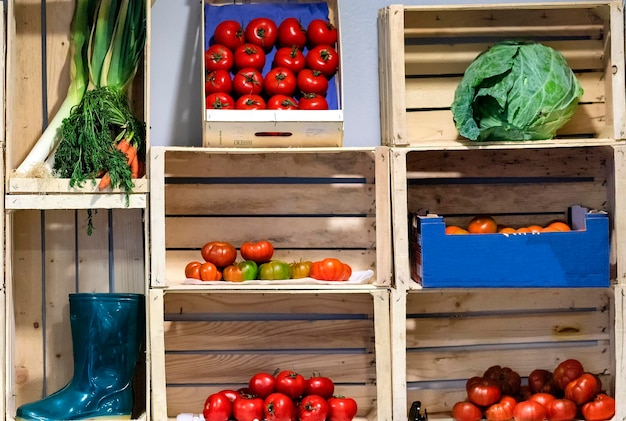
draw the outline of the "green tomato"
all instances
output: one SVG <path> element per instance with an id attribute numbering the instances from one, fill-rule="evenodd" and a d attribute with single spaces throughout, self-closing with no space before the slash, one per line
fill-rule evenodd
<path id="1" fill-rule="evenodd" d="M 290 279 L 291 275 L 291 268 L 289 264 L 285 262 L 277 260 L 271 260 L 270 262 L 264 263 L 260 265 L 259 272 L 261 280 L 283 280 Z"/>
<path id="2" fill-rule="evenodd" d="M 257 263 L 251 260 L 246 260 L 236 264 L 241 270 L 242 274 L 242 278 L 244 281 L 249 280 L 253 280 L 258 279 L 258 275 L 259 271 Z"/>

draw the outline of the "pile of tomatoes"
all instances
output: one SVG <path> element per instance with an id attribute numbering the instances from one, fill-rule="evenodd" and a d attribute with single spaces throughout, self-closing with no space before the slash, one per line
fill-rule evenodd
<path id="1" fill-rule="evenodd" d="M 247 387 L 236 390 L 223 390 L 210 395 L 206 399 L 203 410 L 203 414 L 206 421 L 227 421 L 233 419 L 237 421 L 257 421 L 261 420 L 278 421 L 351 421 L 357 413 L 357 403 L 353 398 L 335 395 L 335 386 L 332 379 L 316 374 L 308 378 L 293 370 L 278 370 L 273 374 L 262 372 L 254 374 L 250 379 Z"/>
<path id="2" fill-rule="evenodd" d="M 239 282 L 253 280 L 277 280 L 298 279 L 310 277 L 318 280 L 329 281 L 348 281 L 353 272 L 350 266 L 338 259 L 330 257 L 317 261 L 301 261 L 289 263 L 274 258 L 274 245 L 268 240 L 255 241 L 242 242 L 239 250 L 242 260 L 237 261 L 238 255 L 237 249 L 233 244 L 223 241 L 211 241 L 203 245 L 200 252 L 204 261 L 190 261 L 185 268 L 185 277 L 205 281 L 224 281 Z"/>
<path id="3" fill-rule="evenodd" d="M 211 42 L 204 55 L 205 63 L 205 96 L 207 109 L 296 109 L 321 110 L 330 108 L 326 97 L 329 87 L 329 81 L 339 69 L 339 55 L 336 48 L 337 38 L 337 29 L 329 20 L 313 19 L 305 29 L 296 17 L 288 17 L 278 23 L 267 17 L 258 17 L 250 20 L 245 26 L 234 20 L 224 20 L 217 25 L 212 35 Z M 270 52 L 274 52 L 270 70 L 265 71 Z"/>
<path id="4" fill-rule="evenodd" d="M 512 419 L 516 421 L 569 421 L 582 418 L 588 421 L 603 421 L 611 419 L 615 413 L 615 400 L 603 391 L 600 379 L 595 375 L 585 371 L 581 362 L 575 359 L 568 359 L 557 365 L 553 372 L 543 369 L 533 370 L 528 377 L 528 385 L 522 386 L 520 374 L 507 367 L 493 366 L 487 369 L 482 376 L 473 377 L 466 382 L 467 400 L 458 402 L 453 407 L 452 414 L 455 421 L 478 421 L 484 418 L 490 421 L 507 421 Z"/>
<path id="5" fill-rule="evenodd" d="M 558 220 L 553 221 L 544 226 L 536 224 L 516 228 L 497 223 L 493 217 L 488 215 L 479 215 L 472 218 L 466 228 L 455 225 L 446 225 L 446 234 L 473 234 L 496 233 L 508 234 L 521 233 L 561 232 L 571 231 L 571 227 L 565 222 Z"/>

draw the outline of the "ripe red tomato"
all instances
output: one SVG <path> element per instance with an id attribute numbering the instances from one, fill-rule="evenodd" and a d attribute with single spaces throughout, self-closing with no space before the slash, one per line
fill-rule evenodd
<path id="1" fill-rule="evenodd" d="M 236 248 L 231 244 L 227 242 L 217 241 L 211 241 L 204 245 L 201 250 L 201 255 L 206 262 L 210 262 L 219 267 L 225 267 L 231 265 L 236 260 L 237 254 Z"/>
<path id="2" fill-rule="evenodd" d="M 332 77 L 337 71 L 339 63 L 339 56 L 336 50 L 332 47 L 328 45 L 317 45 L 309 50 L 306 56 L 306 63 L 308 68 L 319 71 L 327 78 Z"/>
<path id="3" fill-rule="evenodd" d="M 301 50 L 294 46 L 295 47 L 283 47 L 278 49 L 275 53 L 274 58 L 272 63 L 272 67 L 283 67 L 287 68 L 296 74 L 305 68 L 306 64 L 306 60 L 304 55 Z"/>
<path id="4" fill-rule="evenodd" d="M 490 421 L 507 421 L 513 418 L 513 412 L 515 407 L 517 403 L 513 397 L 509 396 L 503 396 L 498 402 L 491 405 L 486 409 L 485 414 L 486 419 Z"/>
<path id="5" fill-rule="evenodd" d="M 327 101 L 324 96 L 312 93 L 306 93 L 301 96 L 299 103 L 299 109 L 304 110 L 328 110 L 329 106 Z"/>
<path id="6" fill-rule="evenodd" d="M 306 387 L 306 382 L 304 377 L 300 374 L 293 370 L 283 370 L 276 374 L 274 387 L 275 387 L 276 392 L 282 393 L 295 400 L 303 395 Z"/>
<path id="7" fill-rule="evenodd" d="M 244 94 L 236 100 L 235 109 L 248 110 L 255 110 L 266 109 L 267 107 L 266 103 L 262 96 L 254 94 Z"/>
<path id="8" fill-rule="evenodd" d="M 297 405 L 297 419 L 300 421 L 325 421 L 328 416 L 329 410 L 329 406 L 327 400 L 321 396 L 317 395 L 307 395 Z"/>
<path id="9" fill-rule="evenodd" d="M 452 409 L 452 418 L 457 421 L 479 421 L 482 417 L 482 412 L 480 408 L 474 404 L 468 401 L 462 401 L 455 403 Z"/>
<path id="10" fill-rule="evenodd" d="M 233 403 L 233 410 L 232 408 L 233 415 L 236 421 L 249 421 L 262 420 L 264 413 L 264 400 L 263 398 L 251 395 L 240 395 Z"/>
<path id="11" fill-rule="evenodd" d="M 270 96 L 281 94 L 282 95 L 291 96 L 294 94 L 296 87 L 296 78 L 294 73 L 286 67 L 275 67 L 268 71 L 264 80 L 264 90 L 267 95 Z"/>
<path id="12" fill-rule="evenodd" d="M 297 90 L 304 93 L 313 93 L 319 95 L 325 96 L 328 90 L 329 84 L 328 79 L 319 71 L 305 68 L 297 74 Z"/>
<path id="13" fill-rule="evenodd" d="M 596 396 L 594 400 L 583 405 L 582 408 L 582 414 L 587 421 L 603 421 L 611 419 L 615 414 L 615 399 L 603 393 L 601 393 Z"/>
<path id="14" fill-rule="evenodd" d="M 356 416 L 358 408 L 356 402 L 353 398 L 341 396 L 332 396 L 328 401 L 329 408 L 328 421 L 350 421 Z"/>
<path id="15" fill-rule="evenodd" d="M 192 261 L 187 264 L 185 268 L 185 277 L 188 278 L 196 279 L 200 279 L 200 271 L 199 271 L 201 264 L 201 262 L 196 261 Z"/>
<path id="16" fill-rule="evenodd" d="M 260 17 L 251 20 L 245 28 L 245 36 L 246 42 L 259 46 L 266 52 L 271 51 L 277 41 L 278 33 L 278 29 L 274 21 L 268 18 Z"/>
<path id="17" fill-rule="evenodd" d="M 477 234 L 488 233 L 497 233 L 497 224 L 493 217 L 486 215 L 478 215 L 473 218 L 469 223 L 467 229 L 469 233 Z"/>
<path id="18" fill-rule="evenodd" d="M 236 69 L 253 68 L 262 71 L 266 62 L 266 55 L 262 48 L 256 45 L 249 43 L 244 43 L 234 51 L 233 64 Z"/>
<path id="19" fill-rule="evenodd" d="M 232 20 L 226 20 L 219 23 L 215 28 L 213 36 L 215 43 L 224 45 L 231 50 L 234 50 L 244 42 L 244 30 L 242 26 L 239 22 Z"/>
<path id="20" fill-rule="evenodd" d="M 263 91 L 263 82 L 264 80 L 260 70 L 250 67 L 244 68 L 237 71 L 233 78 L 233 91 L 236 96 L 247 95 L 251 94 L 260 95 Z"/>
<path id="21" fill-rule="evenodd" d="M 301 50 L 306 46 L 307 39 L 306 36 L 306 29 L 304 28 L 299 20 L 293 17 L 287 17 L 278 25 L 277 43 L 278 47 L 292 47 L 294 46 Z"/>
<path id="22" fill-rule="evenodd" d="M 238 391 L 230 389 L 224 389 L 219 392 L 224 394 L 232 401 L 230 402 L 234 402 L 236 398 L 240 396 L 242 394 L 238 392 Z"/>
<path id="23" fill-rule="evenodd" d="M 235 109 L 235 103 L 233 99 L 228 93 L 218 92 L 207 95 L 206 100 L 206 109 Z"/>
<path id="24" fill-rule="evenodd" d="M 264 401 L 264 416 L 266 421 L 294 421 L 296 408 L 295 407 L 292 398 L 282 393 L 276 392 L 269 395 Z"/>
<path id="25" fill-rule="evenodd" d="M 275 378 L 273 374 L 261 372 L 253 375 L 249 381 L 248 387 L 251 394 L 258 396 L 263 399 L 275 392 Z"/>
<path id="26" fill-rule="evenodd" d="M 528 399 L 539 403 L 543 406 L 547 408 L 548 403 L 556 399 L 557 398 L 553 395 L 548 393 L 540 392 L 538 393 L 532 394 Z"/>
<path id="27" fill-rule="evenodd" d="M 503 395 L 515 396 L 519 393 L 521 385 L 521 376 L 515 371 L 508 367 L 503 367 L 496 365 L 488 368 L 483 375 L 484 378 L 489 378 L 497 382 Z"/>
<path id="28" fill-rule="evenodd" d="M 332 23 L 327 20 L 319 19 L 314 19 L 309 24 L 307 28 L 306 35 L 308 42 L 310 46 L 323 45 L 335 46 L 338 36 L 337 28 Z"/>
<path id="29" fill-rule="evenodd" d="M 270 241 L 264 240 L 256 242 L 244 242 L 240 248 L 240 252 L 243 258 L 247 260 L 252 260 L 258 264 L 268 262 L 270 261 L 274 253 L 274 249 L 273 245 Z"/>
<path id="30" fill-rule="evenodd" d="M 304 393 L 305 396 L 310 395 L 318 395 L 328 400 L 333 395 L 334 391 L 334 382 L 329 378 L 318 374 L 306 379 L 306 385 Z"/>
<path id="31" fill-rule="evenodd" d="M 565 398 L 573 401 L 579 406 L 592 400 L 600 392 L 602 387 L 600 379 L 596 376 L 590 373 L 585 373 L 576 379 L 569 382 L 565 388 Z"/>
<path id="32" fill-rule="evenodd" d="M 516 421 L 543 421 L 546 417 L 547 412 L 545 407 L 538 402 L 531 400 L 526 400 L 516 404 L 513 411 L 513 416 Z"/>
<path id="33" fill-rule="evenodd" d="M 528 384 L 529 390 L 532 394 L 542 392 L 554 394 L 558 391 L 557 390 L 552 381 L 552 372 L 544 369 L 535 369 L 529 374 L 528 379 Z"/>
<path id="34" fill-rule="evenodd" d="M 218 281 L 222 279 L 222 274 L 216 266 L 216 265 L 211 262 L 205 262 L 200 265 L 199 269 L 200 279 L 203 281 Z"/>
<path id="35" fill-rule="evenodd" d="M 501 397 L 501 392 L 499 386 L 494 380 L 481 378 L 473 378 L 468 381 L 466 388 L 469 400 L 473 403 L 480 406 L 488 406 L 497 402 Z"/>
<path id="36" fill-rule="evenodd" d="M 550 421 L 571 421 L 576 417 L 578 408 L 574 402 L 570 400 L 566 399 L 554 399 L 546 404 L 546 409 L 547 413 L 546 418 Z"/>
<path id="37" fill-rule="evenodd" d="M 298 109 L 298 103 L 296 99 L 290 96 L 286 95 L 282 95 L 274 95 L 270 97 L 267 101 L 267 109 L 282 110 L 291 110 Z"/>
<path id="38" fill-rule="evenodd" d="M 205 77 L 205 95 L 212 93 L 216 93 L 220 92 L 230 94 L 233 88 L 232 80 L 229 71 L 221 69 L 216 70 L 212 70 L 208 72 Z"/>
<path id="39" fill-rule="evenodd" d="M 217 392 L 208 396 L 203 407 L 203 414 L 206 421 L 228 421 L 232 414 L 232 403 L 228 397 L 228 396 L 221 392 Z"/>
<path id="40" fill-rule="evenodd" d="M 320 261 L 316 261 L 312 263 L 309 276 L 315 279 L 327 281 L 347 281 L 350 277 L 352 273 L 352 270 L 350 266 L 336 258 L 326 258 Z"/>
<path id="41" fill-rule="evenodd" d="M 563 391 L 569 382 L 574 380 L 581 376 L 585 372 L 581 362 L 575 359 L 568 359 L 561 362 L 556 368 L 553 373 L 552 380 L 554 384 L 559 390 Z"/>
<path id="42" fill-rule="evenodd" d="M 223 70 L 229 70 L 233 67 L 234 61 L 233 52 L 226 47 L 220 44 L 214 44 L 209 47 L 205 52 L 205 69 L 206 71 L 222 69 Z"/>

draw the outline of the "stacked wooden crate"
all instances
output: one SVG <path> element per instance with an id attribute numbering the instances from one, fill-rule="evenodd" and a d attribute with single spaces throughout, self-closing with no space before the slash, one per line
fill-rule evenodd
<path id="1" fill-rule="evenodd" d="M 624 275 L 623 199 L 624 183 L 624 39 L 622 2 L 591 1 L 587 2 L 442 6 L 389 6 L 379 11 L 381 122 L 384 144 L 390 145 L 394 252 L 394 286 L 391 306 L 394 419 L 405 419 L 411 402 L 419 399 L 431 417 L 448 416 L 454 403 L 466 398 L 465 381 L 494 365 L 509 366 L 525 377 L 535 368 L 553 370 L 563 359 L 578 358 L 587 370 L 601 375 L 606 389 L 617 398 L 617 420 L 624 417 L 626 406 L 621 398 L 625 386 L 623 313 Z M 606 213 L 609 217 L 610 255 L 593 251 L 583 257 L 608 268 L 603 287 L 586 282 L 585 271 L 565 277 L 551 276 L 552 266 L 528 282 L 492 282 L 492 289 L 478 282 L 468 266 L 450 264 L 440 269 L 455 279 L 456 288 L 443 288 L 437 279 L 421 279 L 411 274 L 411 261 L 415 262 L 414 274 L 431 262 L 419 261 L 428 257 L 409 245 L 422 239 L 410 237 L 410 214 L 438 214 L 449 224 L 466 225 L 473 216 L 487 214 L 506 225 L 544 224 L 555 219 L 567 220 L 569 208 L 575 204 Z M 533 39 L 562 51 L 585 90 L 575 117 L 552 140 L 525 142 L 473 142 L 461 137 L 455 127 L 450 109 L 456 88 L 470 62 L 495 41 L 514 38 Z M 514 274 L 510 279 L 523 279 L 524 272 L 537 273 L 531 246 L 523 255 L 510 256 L 517 248 L 484 249 L 480 235 L 462 240 L 467 247 L 439 251 L 440 265 L 462 260 L 444 253 L 465 253 L 487 263 L 480 270 Z M 570 263 L 567 258 L 549 263 L 565 271 Z M 586 246 L 564 237 L 573 249 Z M 497 266 L 504 261 L 510 262 L 509 269 Z"/>
<path id="2" fill-rule="evenodd" d="M 70 80 L 69 59 L 70 27 L 75 1 L 42 2 L 27 0 L 12 0 L 3 3 L 8 9 L 1 14 L 6 18 L 6 43 L 1 44 L 6 48 L 6 120 L 3 171 L 4 215 L 3 226 L 5 261 L 2 303 L 2 353 L 6 359 L 1 386 L 3 397 L 0 404 L 3 419 L 14 420 L 16 408 L 23 404 L 39 400 L 66 385 L 73 376 L 73 363 L 68 294 L 76 292 L 119 292 L 146 293 L 147 222 L 146 218 L 148 179 L 137 179 L 132 193 L 127 199 L 123 190 L 100 190 L 90 182 L 73 189 L 67 179 L 16 176 L 15 170 L 36 142 L 49 120 L 54 116 L 66 94 Z M 149 48 L 146 48 L 143 61 L 130 91 L 134 112 L 149 125 L 147 107 Z M 133 419 L 144 419 L 150 416 L 147 359 L 142 357 L 137 370 Z M 87 235 L 88 213 L 92 214 L 93 234 Z"/>

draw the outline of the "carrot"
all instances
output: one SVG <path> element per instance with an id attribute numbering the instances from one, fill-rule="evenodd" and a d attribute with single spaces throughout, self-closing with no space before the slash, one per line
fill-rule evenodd
<path id="1" fill-rule="evenodd" d="M 98 188 L 100 190 L 102 190 L 110 186 L 111 185 L 111 181 L 110 176 L 108 172 L 106 172 L 102 177 L 99 183 Z"/>
<path id="2" fill-rule="evenodd" d="M 134 158 L 131 162 L 130 166 L 131 170 L 131 177 L 134 178 L 138 178 L 139 170 L 139 161 L 137 155 L 135 154 Z"/>
<path id="3" fill-rule="evenodd" d="M 132 165 L 132 161 L 136 158 L 137 154 L 137 149 L 134 145 L 130 145 L 125 153 L 125 154 L 127 158 L 127 164 L 130 168 Z"/>
<path id="4" fill-rule="evenodd" d="M 136 157 L 136 147 L 132 146 L 126 139 L 122 139 L 117 143 L 116 148 L 124 153 L 127 157 L 127 162 L 130 167 L 130 160 L 129 155 L 131 147 L 135 151 L 131 153 L 133 153 Z M 108 172 L 104 172 L 101 177 L 100 183 L 98 185 L 98 190 L 103 190 L 111 185 L 111 181 L 110 176 Z"/>

